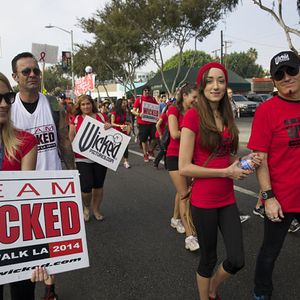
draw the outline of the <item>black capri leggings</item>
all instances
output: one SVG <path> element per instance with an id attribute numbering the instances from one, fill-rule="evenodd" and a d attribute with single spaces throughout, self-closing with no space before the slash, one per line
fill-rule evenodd
<path id="1" fill-rule="evenodd" d="M 227 257 L 223 262 L 223 267 L 225 271 L 231 274 L 234 274 L 244 267 L 244 254 L 242 234 L 242 229 L 240 221 L 238 209 L 236 204 L 231 205 L 219 208 L 207 209 L 191 206 L 193 222 L 197 232 L 198 239 L 200 246 L 200 260 L 197 272 L 201 276 L 207 278 L 211 277 L 215 266 L 217 262 L 217 242 L 218 228 L 219 228 L 223 237 L 226 249 Z"/>
<path id="2" fill-rule="evenodd" d="M 104 184 L 104 181 L 106 176 L 107 168 L 97 163 L 76 162 L 76 165 L 78 170 L 80 174 L 80 178 L 81 192 L 86 193 L 90 193 L 94 187 L 96 189 L 98 188 L 102 188 Z"/>

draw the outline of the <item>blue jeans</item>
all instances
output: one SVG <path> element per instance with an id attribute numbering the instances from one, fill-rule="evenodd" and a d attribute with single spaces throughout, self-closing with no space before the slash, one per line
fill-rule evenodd
<path id="1" fill-rule="evenodd" d="M 290 225 L 294 217 L 300 221 L 300 213 L 284 213 L 284 219 L 280 222 L 273 222 L 265 217 L 264 222 L 264 237 L 263 242 L 258 255 L 256 263 L 255 278 L 254 280 L 255 284 L 254 293 L 257 295 L 271 295 L 273 290 L 272 275 L 275 263 L 281 249 Z"/>

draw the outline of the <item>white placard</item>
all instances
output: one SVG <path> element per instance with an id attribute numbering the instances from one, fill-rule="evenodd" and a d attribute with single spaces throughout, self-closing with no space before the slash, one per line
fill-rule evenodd
<path id="1" fill-rule="evenodd" d="M 77 133 L 72 143 L 73 151 L 110 169 L 116 171 L 130 140 L 130 137 L 112 128 L 105 130 L 104 128 L 104 124 L 97 120 L 88 116 L 85 116 L 84 120 Z"/>
<path id="2" fill-rule="evenodd" d="M 0 188 L 0 284 L 29 279 L 36 266 L 44 266 L 50 274 L 54 274 L 81 268 L 88 267 L 89 263 L 80 187 L 78 170 L 66 170 L 62 171 L 1 171 Z"/>
<path id="3" fill-rule="evenodd" d="M 56 64 L 58 61 L 58 46 L 54 46 L 45 44 L 42 44 L 32 43 L 32 54 L 34 55 L 38 62 L 43 63 Z"/>
<path id="4" fill-rule="evenodd" d="M 147 102 L 143 101 L 142 104 L 142 110 L 143 114 L 142 119 L 143 121 L 147 121 L 150 122 L 155 123 L 158 121 L 159 117 L 159 105 L 157 104 Z"/>

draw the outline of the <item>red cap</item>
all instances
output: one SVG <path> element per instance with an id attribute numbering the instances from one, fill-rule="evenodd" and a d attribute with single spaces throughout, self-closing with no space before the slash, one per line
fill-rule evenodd
<path id="1" fill-rule="evenodd" d="M 222 70 L 225 76 L 226 84 L 228 83 L 228 74 L 226 68 L 221 64 L 217 62 L 210 62 L 212 63 L 208 63 L 201 67 L 199 71 L 197 76 L 196 81 L 198 88 L 200 88 L 200 84 L 203 76 L 206 71 L 212 68 L 216 68 Z"/>

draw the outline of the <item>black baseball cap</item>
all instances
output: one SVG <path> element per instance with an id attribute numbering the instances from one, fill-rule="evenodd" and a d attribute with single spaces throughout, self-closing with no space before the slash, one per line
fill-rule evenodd
<path id="1" fill-rule="evenodd" d="M 273 78 L 274 76 L 274 74 L 281 68 L 285 66 L 295 68 L 300 67 L 300 59 L 298 55 L 292 51 L 284 51 L 277 54 L 271 59 L 270 66 L 270 73 Z"/>

